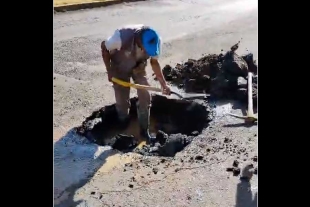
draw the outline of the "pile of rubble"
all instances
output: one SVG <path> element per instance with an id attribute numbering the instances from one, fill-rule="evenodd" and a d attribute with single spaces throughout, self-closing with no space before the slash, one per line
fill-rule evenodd
<path id="1" fill-rule="evenodd" d="M 246 102 L 247 100 L 247 80 L 248 72 L 253 72 L 253 103 L 257 103 L 257 65 L 252 53 L 241 56 L 236 53 L 240 42 L 232 46 L 230 51 L 229 51 L 224 54 L 209 54 L 197 60 L 190 59 L 183 64 L 177 64 L 174 68 L 167 64 L 163 69 L 163 73 L 166 80 L 179 88 L 184 89 L 185 92 L 191 92 L 198 93 L 203 92 L 211 94 L 214 97 L 224 99 L 237 99 Z"/>

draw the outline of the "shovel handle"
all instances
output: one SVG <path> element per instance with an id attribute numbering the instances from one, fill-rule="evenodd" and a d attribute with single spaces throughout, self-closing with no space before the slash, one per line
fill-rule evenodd
<path id="1" fill-rule="evenodd" d="M 131 87 L 137 89 L 141 89 L 151 91 L 160 92 L 163 90 L 160 88 L 154 87 L 145 85 L 137 84 L 132 83 L 123 81 L 113 77 L 112 80 L 114 82 L 122 86 L 127 87 Z"/>
<path id="2" fill-rule="evenodd" d="M 253 116 L 254 113 L 253 108 L 253 98 L 252 89 L 253 91 L 252 86 L 252 74 L 250 71 L 248 74 L 248 116 Z"/>

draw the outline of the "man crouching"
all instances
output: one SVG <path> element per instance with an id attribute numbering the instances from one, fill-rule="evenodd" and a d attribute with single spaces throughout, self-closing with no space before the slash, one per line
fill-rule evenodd
<path id="1" fill-rule="evenodd" d="M 149 85 L 146 75 L 146 70 L 147 60 L 150 59 L 151 66 L 163 90 L 163 94 L 170 95 L 170 88 L 165 81 L 158 59 L 161 49 L 161 39 L 156 31 L 150 27 L 142 25 L 133 25 L 129 26 L 125 26 L 115 31 L 113 35 L 101 43 L 102 57 L 107 70 L 109 82 L 114 77 L 129 83 L 131 76 L 136 84 Z M 151 96 L 147 90 L 138 89 L 137 92 L 138 96 L 137 111 L 140 128 L 140 134 L 149 141 L 152 139 L 149 132 L 150 118 Z M 129 122 L 130 94 L 130 88 L 121 86 L 115 83 L 113 83 L 115 94 L 116 104 L 116 108 L 119 120 L 125 124 Z"/>

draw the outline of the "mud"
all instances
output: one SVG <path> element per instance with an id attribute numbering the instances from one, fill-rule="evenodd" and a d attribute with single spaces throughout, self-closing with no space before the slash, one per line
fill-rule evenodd
<path id="1" fill-rule="evenodd" d="M 257 104 L 257 67 L 258 67 L 252 53 L 240 56 L 236 52 L 240 43 L 237 43 L 230 48 L 232 49 L 224 54 L 209 54 L 197 60 L 193 59 L 188 59 L 188 61 L 183 64 L 177 64 L 174 68 L 169 65 L 165 66 L 162 71 L 166 80 L 182 89 L 186 92 L 192 92 L 199 93 L 203 92 L 208 93 L 217 98 L 236 99 L 247 103 L 247 78 L 248 72 L 253 72 L 253 78 L 252 82 L 253 86 L 253 103 Z"/>
<path id="2" fill-rule="evenodd" d="M 164 96 L 158 95 L 153 95 L 152 99 L 151 116 L 150 116 L 152 128 L 156 133 L 156 139 L 151 143 L 140 148 L 136 148 L 142 140 L 132 134 L 130 130 L 127 129 L 132 126 L 121 126 L 117 116 L 115 104 L 104 107 L 94 112 L 88 117 L 85 120 L 82 125 L 76 128 L 77 133 L 85 137 L 99 145 L 108 145 L 115 149 L 125 152 L 134 151 L 140 154 L 147 155 L 166 156 L 170 157 L 181 151 L 186 146 L 191 143 L 193 139 L 201 133 L 203 129 L 207 127 L 209 122 L 213 120 L 215 114 L 211 107 L 206 99 L 184 100 L 174 99 L 170 99 Z M 130 118 L 129 122 L 132 123 L 137 119 L 137 114 L 136 107 L 137 97 L 135 97 L 130 99 L 131 106 L 130 109 Z"/>
<path id="3" fill-rule="evenodd" d="M 179 133 L 177 134 L 171 134 L 169 137 L 166 133 L 167 139 L 166 137 L 165 141 L 160 141 L 157 139 L 158 135 L 162 136 L 160 135 L 164 132 L 159 131 L 157 134 L 155 144 L 147 145 L 143 146 L 141 149 L 137 148 L 134 151 L 138 153 L 147 156 L 153 156 L 151 155 L 157 156 L 161 156 L 172 157 L 178 152 L 182 151 L 187 145 L 191 143 L 194 138 L 194 136 L 188 136 L 184 134 Z"/>

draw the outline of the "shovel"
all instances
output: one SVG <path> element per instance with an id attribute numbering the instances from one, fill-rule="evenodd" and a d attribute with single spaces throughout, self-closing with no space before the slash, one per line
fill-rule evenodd
<path id="1" fill-rule="evenodd" d="M 248 74 L 248 107 L 247 116 L 241 116 L 234 114 L 230 113 L 228 114 L 237 118 L 244 119 L 245 123 L 254 123 L 258 120 L 257 115 L 258 114 L 254 114 L 253 108 L 252 85 L 252 74 L 250 71 Z"/>
<path id="2" fill-rule="evenodd" d="M 136 89 L 140 89 L 157 92 L 162 92 L 162 89 L 160 88 L 144 85 L 131 83 L 130 82 L 126 82 L 113 77 L 112 80 L 114 82 L 124 87 L 131 87 Z M 171 91 L 171 94 L 173 94 L 177 96 L 181 99 L 194 99 L 205 98 L 208 96 L 210 96 L 210 94 L 195 93 L 196 94 L 188 94 L 184 96 L 174 91 Z"/>

